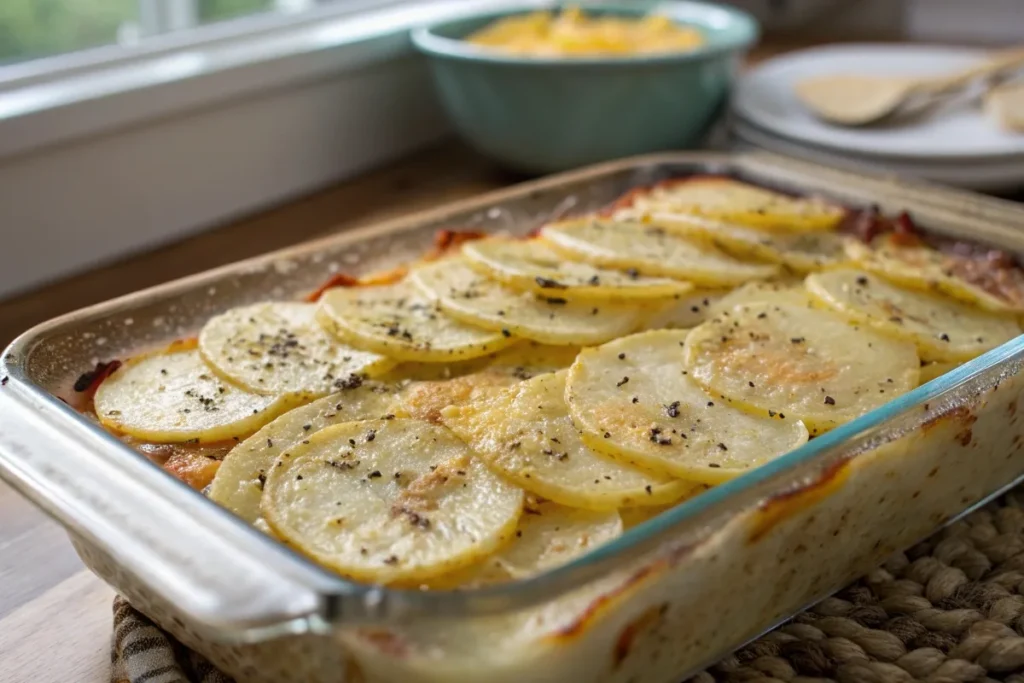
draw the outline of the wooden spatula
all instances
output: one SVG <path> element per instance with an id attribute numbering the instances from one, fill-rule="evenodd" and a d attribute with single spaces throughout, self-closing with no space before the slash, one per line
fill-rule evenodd
<path id="1" fill-rule="evenodd" d="M 985 93 L 984 108 L 989 117 L 1004 129 L 1011 132 L 1024 133 L 1024 82 L 1018 81 L 999 85 Z"/>
<path id="2" fill-rule="evenodd" d="M 1016 48 L 996 53 L 973 67 L 948 75 L 936 77 L 899 77 L 844 75 L 817 76 L 796 83 L 795 92 L 799 100 L 818 117 L 826 121 L 846 126 L 862 126 L 877 122 L 888 117 L 912 104 L 930 101 L 938 97 L 956 92 L 978 79 L 995 77 L 1024 65 L 1024 48 Z"/>

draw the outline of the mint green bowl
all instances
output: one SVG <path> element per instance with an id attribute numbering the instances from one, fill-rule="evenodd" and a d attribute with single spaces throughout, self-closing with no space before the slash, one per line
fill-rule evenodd
<path id="1" fill-rule="evenodd" d="M 724 6 L 686 1 L 650 2 L 642 0 L 628 5 L 581 5 L 586 14 L 637 17 L 653 12 L 701 30 L 707 43 L 691 52 L 625 57 L 567 58 L 535 58 L 510 55 L 468 43 L 463 38 L 497 19 L 539 9 L 534 3 L 487 14 L 477 14 L 413 30 L 412 42 L 428 58 L 441 103 L 458 132 L 473 147 L 510 169 L 530 173 L 549 173 L 629 155 L 691 147 L 700 141 L 726 98 L 743 55 L 758 37 L 757 23 L 749 14 Z"/>

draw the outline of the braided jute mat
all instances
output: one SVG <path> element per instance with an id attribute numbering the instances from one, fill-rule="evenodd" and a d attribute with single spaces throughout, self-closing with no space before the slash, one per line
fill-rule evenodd
<path id="1" fill-rule="evenodd" d="M 687 683 L 826 683 L 978 683 L 994 681 L 1024 683 L 1024 488 L 1017 489 L 905 552 L 891 557 L 883 566 L 693 678 Z M 118 597 L 114 604 L 114 633 L 112 653 L 112 680 L 116 683 L 233 683 L 198 654 L 189 651 Z"/>

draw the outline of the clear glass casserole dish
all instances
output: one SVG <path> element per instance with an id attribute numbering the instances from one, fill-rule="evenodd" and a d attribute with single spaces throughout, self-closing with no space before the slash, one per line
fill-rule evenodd
<path id="1" fill-rule="evenodd" d="M 65 526 L 85 563 L 169 632 L 242 681 L 676 681 L 697 670 L 1016 482 L 1024 475 L 1024 428 L 1018 415 L 1024 342 L 1021 337 L 754 471 L 666 512 L 565 567 L 505 586 L 458 592 L 405 591 L 351 583 L 319 568 L 256 531 L 153 465 L 59 400 L 76 376 L 99 360 L 133 353 L 193 333 L 210 315 L 247 302 L 300 296 L 337 271 L 361 273 L 395 266 L 426 250 L 437 227 L 525 232 L 551 216 L 601 207 L 630 188 L 689 174 L 730 174 L 751 182 L 805 194 L 820 194 L 852 206 L 878 204 L 886 212 L 906 210 L 931 231 L 1024 253 L 1024 211 L 1009 203 L 885 179 L 863 177 L 775 157 L 698 154 L 636 158 L 549 178 L 384 225 L 328 238 L 118 299 L 41 325 L 15 341 L 0 360 L 0 474 Z"/>

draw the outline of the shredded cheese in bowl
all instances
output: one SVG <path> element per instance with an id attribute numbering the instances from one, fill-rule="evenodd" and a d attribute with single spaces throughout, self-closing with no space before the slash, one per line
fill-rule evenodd
<path id="1" fill-rule="evenodd" d="M 613 55 L 631 55 L 690 51 L 704 44 L 704 36 L 697 29 L 677 24 L 665 16 L 655 15 L 633 18 L 606 16 L 587 17 L 578 7 L 568 7 L 557 16 L 546 11 L 500 19 L 469 36 L 467 40 L 474 44 L 521 55 L 541 57 L 583 57 Z"/>

